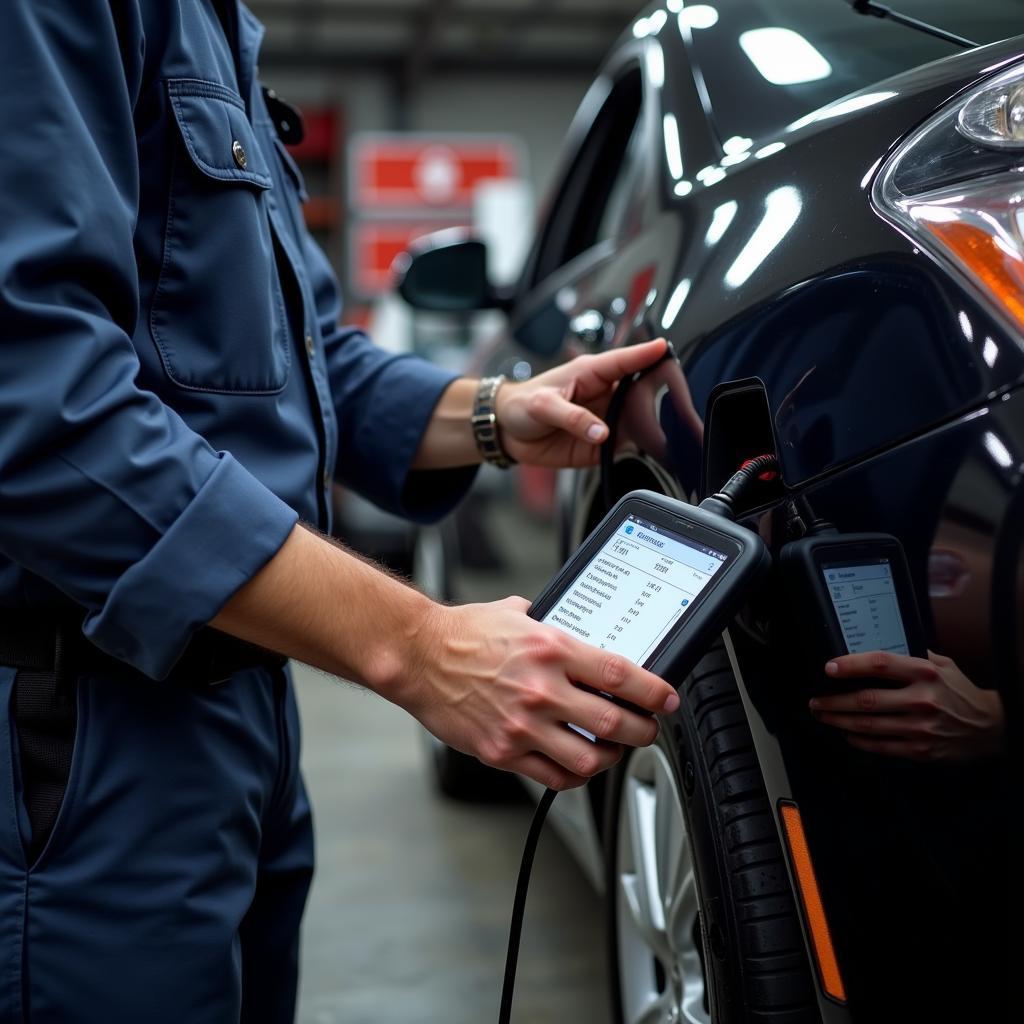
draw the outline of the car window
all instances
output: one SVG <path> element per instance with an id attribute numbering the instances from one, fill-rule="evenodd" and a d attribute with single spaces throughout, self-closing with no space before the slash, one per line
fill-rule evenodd
<path id="1" fill-rule="evenodd" d="M 643 134 L 639 119 L 635 124 L 620 167 L 613 181 L 605 207 L 600 218 L 593 244 L 614 239 L 618 237 L 636 191 L 643 158 Z"/>
<path id="2" fill-rule="evenodd" d="M 642 79 L 639 68 L 633 68 L 619 78 L 600 111 L 552 205 L 550 218 L 543 230 L 532 277 L 534 284 L 549 276 L 562 266 L 599 243 L 613 237 L 628 207 L 636 172 L 641 162 L 643 144 L 641 134 Z"/>
<path id="3" fill-rule="evenodd" d="M 757 139 L 775 134 L 796 120 L 842 96 L 919 65 L 961 51 L 959 46 L 885 19 L 857 14 L 844 0 L 720 0 L 715 4 L 688 4 L 679 12 L 680 30 L 691 39 L 691 52 L 709 90 L 714 124 L 722 141 L 735 137 Z M 1014 35 L 1024 30 L 1020 0 L 924 0 L 892 4 L 896 8 L 982 42 Z"/>

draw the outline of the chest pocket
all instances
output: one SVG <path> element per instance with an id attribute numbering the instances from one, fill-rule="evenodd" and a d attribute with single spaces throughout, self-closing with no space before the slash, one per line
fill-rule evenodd
<path id="1" fill-rule="evenodd" d="M 192 79 L 168 80 L 168 97 L 180 145 L 175 145 L 161 269 L 150 315 L 151 332 L 168 378 L 183 388 L 215 392 L 265 394 L 281 391 L 287 382 L 290 359 L 288 327 L 266 202 L 273 180 L 239 95 L 218 84 Z"/>

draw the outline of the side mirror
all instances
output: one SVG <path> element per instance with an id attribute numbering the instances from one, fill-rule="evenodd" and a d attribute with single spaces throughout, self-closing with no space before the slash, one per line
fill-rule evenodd
<path id="1" fill-rule="evenodd" d="M 394 270 L 398 279 L 397 289 L 402 298 L 415 309 L 446 313 L 467 313 L 485 309 L 507 309 L 512 305 L 510 296 L 492 286 L 487 275 L 487 251 L 485 243 L 459 228 L 434 233 L 418 240 L 395 260 Z"/>

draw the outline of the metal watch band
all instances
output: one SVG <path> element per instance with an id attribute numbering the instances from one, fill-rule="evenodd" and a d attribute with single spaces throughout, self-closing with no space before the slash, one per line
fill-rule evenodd
<path id="1" fill-rule="evenodd" d="M 507 469 L 515 462 L 507 454 L 502 447 L 498 432 L 496 410 L 496 395 L 505 379 L 504 375 L 482 378 L 479 384 L 471 418 L 471 423 L 476 444 L 485 462 L 502 469 Z"/>

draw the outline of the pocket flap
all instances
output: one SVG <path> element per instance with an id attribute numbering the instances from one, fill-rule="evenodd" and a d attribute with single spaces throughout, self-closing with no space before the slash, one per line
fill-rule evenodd
<path id="1" fill-rule="evenodd" d="M 194 79 L 170 79 L 167 83 L 170 102 L 185 145 L 195 166 L 208 177 L 225 182 L 243 182 L 261 189 L 270 189 L 272 182 L 269 169 L 260 151 L 254 130 L 249 122 L 241 99 L 237 93 L 218 84 Z"/>

